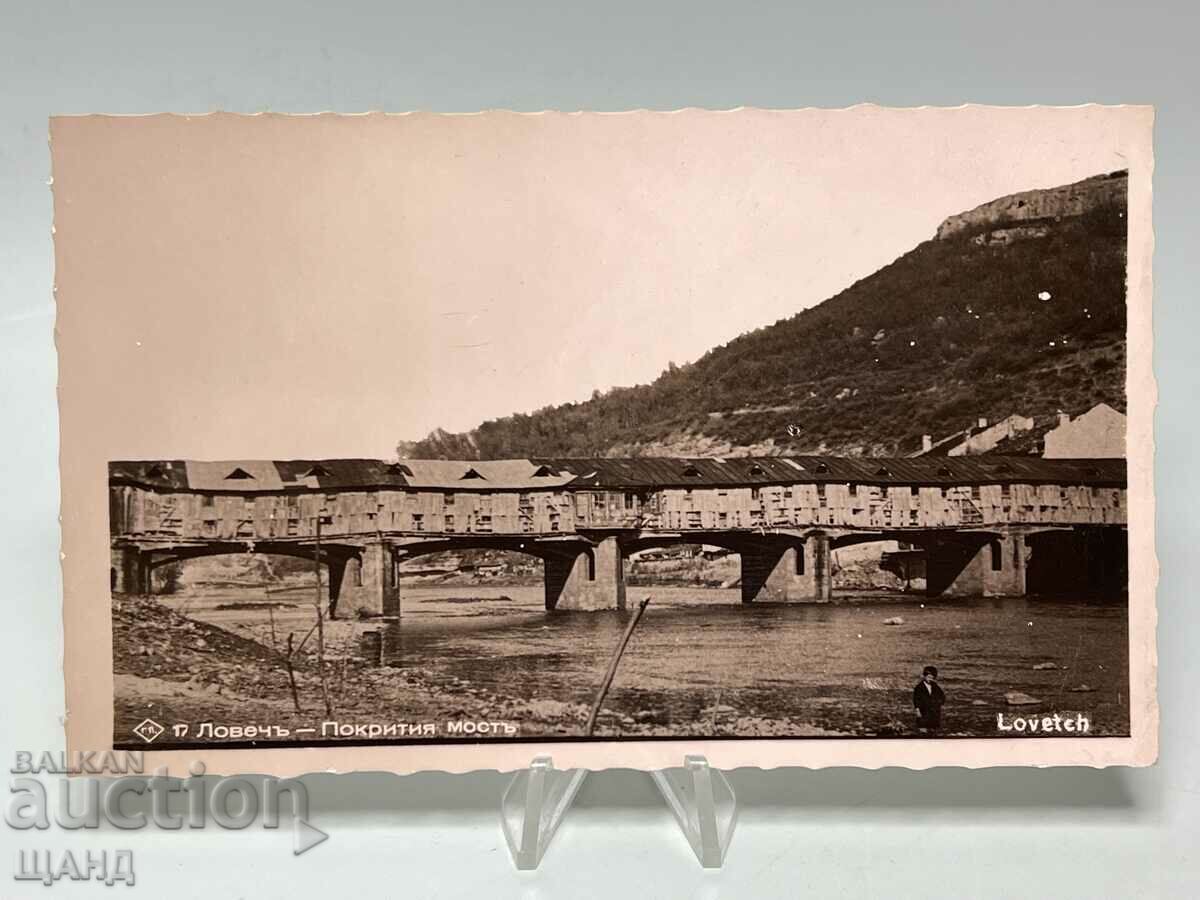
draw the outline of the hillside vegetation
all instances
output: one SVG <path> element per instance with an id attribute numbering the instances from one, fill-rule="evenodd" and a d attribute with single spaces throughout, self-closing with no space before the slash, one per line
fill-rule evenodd
<path id="1" fill-rule="evenodd" d="M 466 435 L 436 431 L 423 440 L 397 446 L 401 457 L 500 458 L 533 455 L 588 455 L 790 453 L 902 454 L 919 446 L 921 434 L 943 435 L 961 429 L 982 415 L 994 419 L 1016 412 L 1037 417 L 1061 410 L 1076 414 L 1102 401 L 1124 411 L 1125 330 L 1126 176 L 1122 171 L 1062 187 L 1004 197 L 946 220 L 933 238 L 822 303 L 711 350 L 692 364 L 668 367 L 652 384 L 614 389 L 585 401 L 487 421 Z"/>

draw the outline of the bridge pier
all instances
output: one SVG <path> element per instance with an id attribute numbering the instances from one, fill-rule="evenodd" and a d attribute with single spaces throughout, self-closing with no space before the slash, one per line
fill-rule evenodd
<path id="1" fill-rule="evenodd" d="M 113 593 L 150 594 L 150 556 L 136 547 L 113 547 L 111 551 L 111 569 L 110 586 Z"/>
<path id="2" fill-rule="evenodd" d="M 826 602 L 831 599 L 832 587 L 829 536 L 823 533 L 811 534 L 806 540 L 789 544 L 774 540 L 740 550 L 742 602 Z"/>
<path id="3" fill-rule="evenodd" d="M 545 555 L 544 565 L 545 606 L 547 610 L 583 610 L 624 609 L 626 604 L 626 590 L 623 567 L 623 554 L 617 537 L 606 537 L 593 547 L 575 552 L 569 550 Z"/>
<path id="4" fill-rule="evenodd" d="M 360 557 L 351 557 L 339 561 L 331 560 L 329 565 L 331 606 L 344 616 L 380 616 L 392 618 L 400 616 L 400 599 L 395 567 L 394 552 L 391 543 L 385 540 L 370 541 L 363 547 Z"/>
<path id="5" fill-rule="evenodd" d="M 927 545 L 927 596 L 965 597 L 970 596 L 1023 596 L 1026 592 L 1026 577 L 1028 552 L 1023 534 L 1007 534 L 969 536 L 964 539 L 943 539 Z"/>

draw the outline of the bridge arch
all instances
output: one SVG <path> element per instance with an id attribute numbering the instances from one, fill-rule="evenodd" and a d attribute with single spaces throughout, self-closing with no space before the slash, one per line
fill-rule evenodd
<path id="1" fill-rule="evenodd" d="M 152 571 L 168 564 L 206 557 L 233 555 L 258 555 L 281 556 L 313 561 L 316 554 L 315 547 L 292 544 L 256 543 L 252 544 L 216 544 L 145 552 L 147 568 Z M 361 555 L 361 547 L 321 543 L 320 561 L 324 566 Z"/>
<path id="2" fill-rule="evenodd" d="M 154 573 L 167 566 L 204 558 L 224 556 L 285 557 L 312 563 L 317 557 L 315 545 L 306 545 L 293 542 L 247 542 L 243 541 L 145 549 L 132 544 L 113 547 L 110 568 L 110 589 L 114 592 L 150 594 L 155 592 Z M 321 542 L 319 561 L 326 571 L 322 581 L 334 611 L 348 569 L 353 571 L 353 584 L 361 584 L 362 548 L 346 544 Z"/>
<path id="3" fill-rule="evenodd" d="M 1024 534 L 1027 558 L 1027 590 L 1030 594 L 1059 595 L 1092 600 L 1119 598 L 1128 590 L 1128 533 L 1125 527 L 1117 525 L 1096 525 L 1038 529 L 1028 531 Z"/>

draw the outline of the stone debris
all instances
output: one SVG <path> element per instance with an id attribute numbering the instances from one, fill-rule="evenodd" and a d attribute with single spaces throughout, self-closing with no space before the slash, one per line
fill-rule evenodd
<path id="1" fill-rule="evenodd" d="M 882 624 L 895 626 L 899 625 L 903 625 L 905 620 L 899 616 L 894 616 L 896 617 L 891 617 L 884 620 Z"/>
<path id="2" fill-rule="evenodd" d="M 1029 695 L 1019 691 L 1008 691 L 1004 696 L 1005 700 L 1008 705 L 1033 705 L 1040 704 L 1042 701 Z"/>
<path id="3" fill-rule="evenodd" d="M 1042 662 L 1044 663 L 1035 664 L 1033 667 L 1034 670 L 1053 670 L 1058 668 L 1056 664 L 1052 662 Z"/>
<path id="4" fill-rule="evenodd" d="M 1068 688 L 1066 689 L 1070 692 L 1082 693 L 1095 692 L 1097 689 L 1086 684 L 1081 684 L 1076 686 Z"/>

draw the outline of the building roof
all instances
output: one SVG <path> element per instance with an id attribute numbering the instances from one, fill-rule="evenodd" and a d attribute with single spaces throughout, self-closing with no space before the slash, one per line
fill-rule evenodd
<path id="1" fill-rule="evenodd" d="M 305 490 L 402 487 L 407 483 L 404 470 L 395 463 L 371 459 L 333 459 L 272 461 L 251 460 L 211 461 L 162 460 L 158 461 L 115 461 L 109 463 L 109 481 L 115 483 L 131 483 L 164 490 L 223 492 L 258 492 L 288 490 Z"/>
<path id="2" fill-rule="evenodd" d="M 852 483 L 883 485 L 1034 483 L 1125 484 L 1126 478 L 1125 460 L 1047 460 L 1029 457 L 933 457 L 901 458 L 804 456 L 794 457 L 574 459 L 546 460 L 578 474 L 570 488 L 605 487 L 615 488 L 721 486 L 815 483 Z"/>
<path id="3" fill-rule="evenodd" d="M 496 488 L 521 489 L 533 489 L 564 486 L 576 477 L 569 471 L 527 459 L 466 461 L 405 459 L 399 462 L 409 470 L 405 480 L 409 486 L 461 490 Z"/>
<path id="4" fill-rule="evenodd" d="M 486 461 L 337 459 L 276 461 L 242 460 L 215 462 L 187 461 L 125 461 L 109 463 L 110 484 L 136 484 L 163 491 L 242 492 L 416 488 L 463 491 L 561 489 L 641 490 L 645 489 L 816 483 L 851 483 L 881 485 L 950 485 L 1016 483 L 1048 483 L 1118 486 L 1126 485 L 1125 459 L 1046 459 L 1030 456 L 981 456 L 893 458 L 856 457 L 616 458 L 536 458 Z"/>

